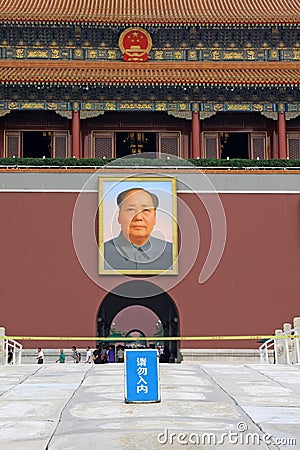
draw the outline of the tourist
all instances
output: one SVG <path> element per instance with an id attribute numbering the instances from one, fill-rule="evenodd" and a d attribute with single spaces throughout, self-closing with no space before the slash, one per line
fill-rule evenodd
<path id="1" fill-rule="evenodd" d="M 87 345 L 86 350 L 86 357 L 85 364 L 91 364 L 92 362 L 92 351 L 89 345 L 88 347 Z"/>
<path id="2" fill-rule="evenodd" d="M 65 356 L 64 351 L 61 347 L 59 357 L 56 361 L 56 363 L 65 363 Z"/>
<path id="3" fill-rule="evenodd" d="M 74 361 L 74 363 L 78 364 L 80 362 L 81 358 L 81 353 L 77 351 L 76 346 L 72 346 L 71 350 L 72 350 L 71 358 L 72 357 Z"/>
<path id="4" fill-rule="evenodd" d="M 96 348 L 93 353 L 93 360 L 94 364 L 100 364 L 101 362 L 101 354 L 100 345 L 98 344 L 97 343 Z"/>
<path id="5" fill-rule="evenodd" d="M 43 364 L 44 362 L 44 354 L 42 349 L 40 348 L 38 348 L 38 355 L 36 357 L 38 365 L 39 364 Z"/>
<path id="6" fill-rule="evenodd" d="M 117 363 L 123 363 L 124 361 L 124 351 L 122 347 L 123 346 L 118 346 L 117 353 Z"/>
<path id="7" fill-rule="evenodd" d="M 111 345 L 110 347 L 109 345 L 109 349 L 107 353 L 107 359 L 108 363 L 115 363 L 115 350 L 114 346 Z"/>

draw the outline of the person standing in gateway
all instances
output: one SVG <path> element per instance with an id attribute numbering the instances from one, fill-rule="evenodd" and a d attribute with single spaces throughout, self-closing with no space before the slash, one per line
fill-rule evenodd
<path id="1" fill-rule="evenodd" d="M 117 362 L 119 363 L 123 363 L 124 361 L 124 351 L 122 347 L 123 346 L 118 346 L 117 351 L 117 355 L 116 353 L 117 358 Z"/>

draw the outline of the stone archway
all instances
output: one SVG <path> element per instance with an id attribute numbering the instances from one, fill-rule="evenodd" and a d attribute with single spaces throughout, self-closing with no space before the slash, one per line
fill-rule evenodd
<path id="1" fill-rule="evenodd" d="M 134 329 L 132 329 L 127 332 L 125 336 L 126 337 L 131 336 L 129 335 L 135 332 L 140 334 L 140 336 L 145 337 L 146 337 L 146 336 L 143 331 L 136 328 Z"/>
<path id="2" fill-rule="evenodd" d="M 179 314 L 176 306 L 169 294 L 162 290 L 158 291 L 157 286 L 147 281 L 138 280 L 134 280 L 122 284 L 113 292 L 108 293 L 102 302 L 99 308 L 97 318 L 97 336 L 100 338 L 109 336 L 111 325 L 116 315 L 126 307 L 139 305 L 148 308 L 154 312 L 159 318 L 163 326 L 164 337 L 175 337 L 179 336 Z M 180 361 L 179 348 L 179 341 L 164 341 L 169 347 L 172 360 Z M 142 292 L 146 296 L 140 296 Z"/>

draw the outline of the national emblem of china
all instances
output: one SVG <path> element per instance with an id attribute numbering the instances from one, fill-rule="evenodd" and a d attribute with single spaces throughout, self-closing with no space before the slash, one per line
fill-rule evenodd
<path id="1" fill-rule="evenodd" d="M 126 61 L 135 61 L 139 62 L 148 60 L 148 56 L 150 51 L 152 47 L 152 40 L 150 34 L 142 28 L 128 28 L 122 32 L 119 38 L 119 46 L 123 54 L 123 59 Z"/>

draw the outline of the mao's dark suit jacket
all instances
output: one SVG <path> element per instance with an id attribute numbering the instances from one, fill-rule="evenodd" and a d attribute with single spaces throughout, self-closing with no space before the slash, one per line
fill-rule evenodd
<path id="1" fill-rule="evenodd" d="M 127 240 L 122 233 L 117 237 L 112 239 L 104 243 L 104 269 L 127 270 L 165 270 L 173 268 L 173 247 L 172 243 L 150 236 L 148 241 L 144 245 L 137 247 Z"/>

